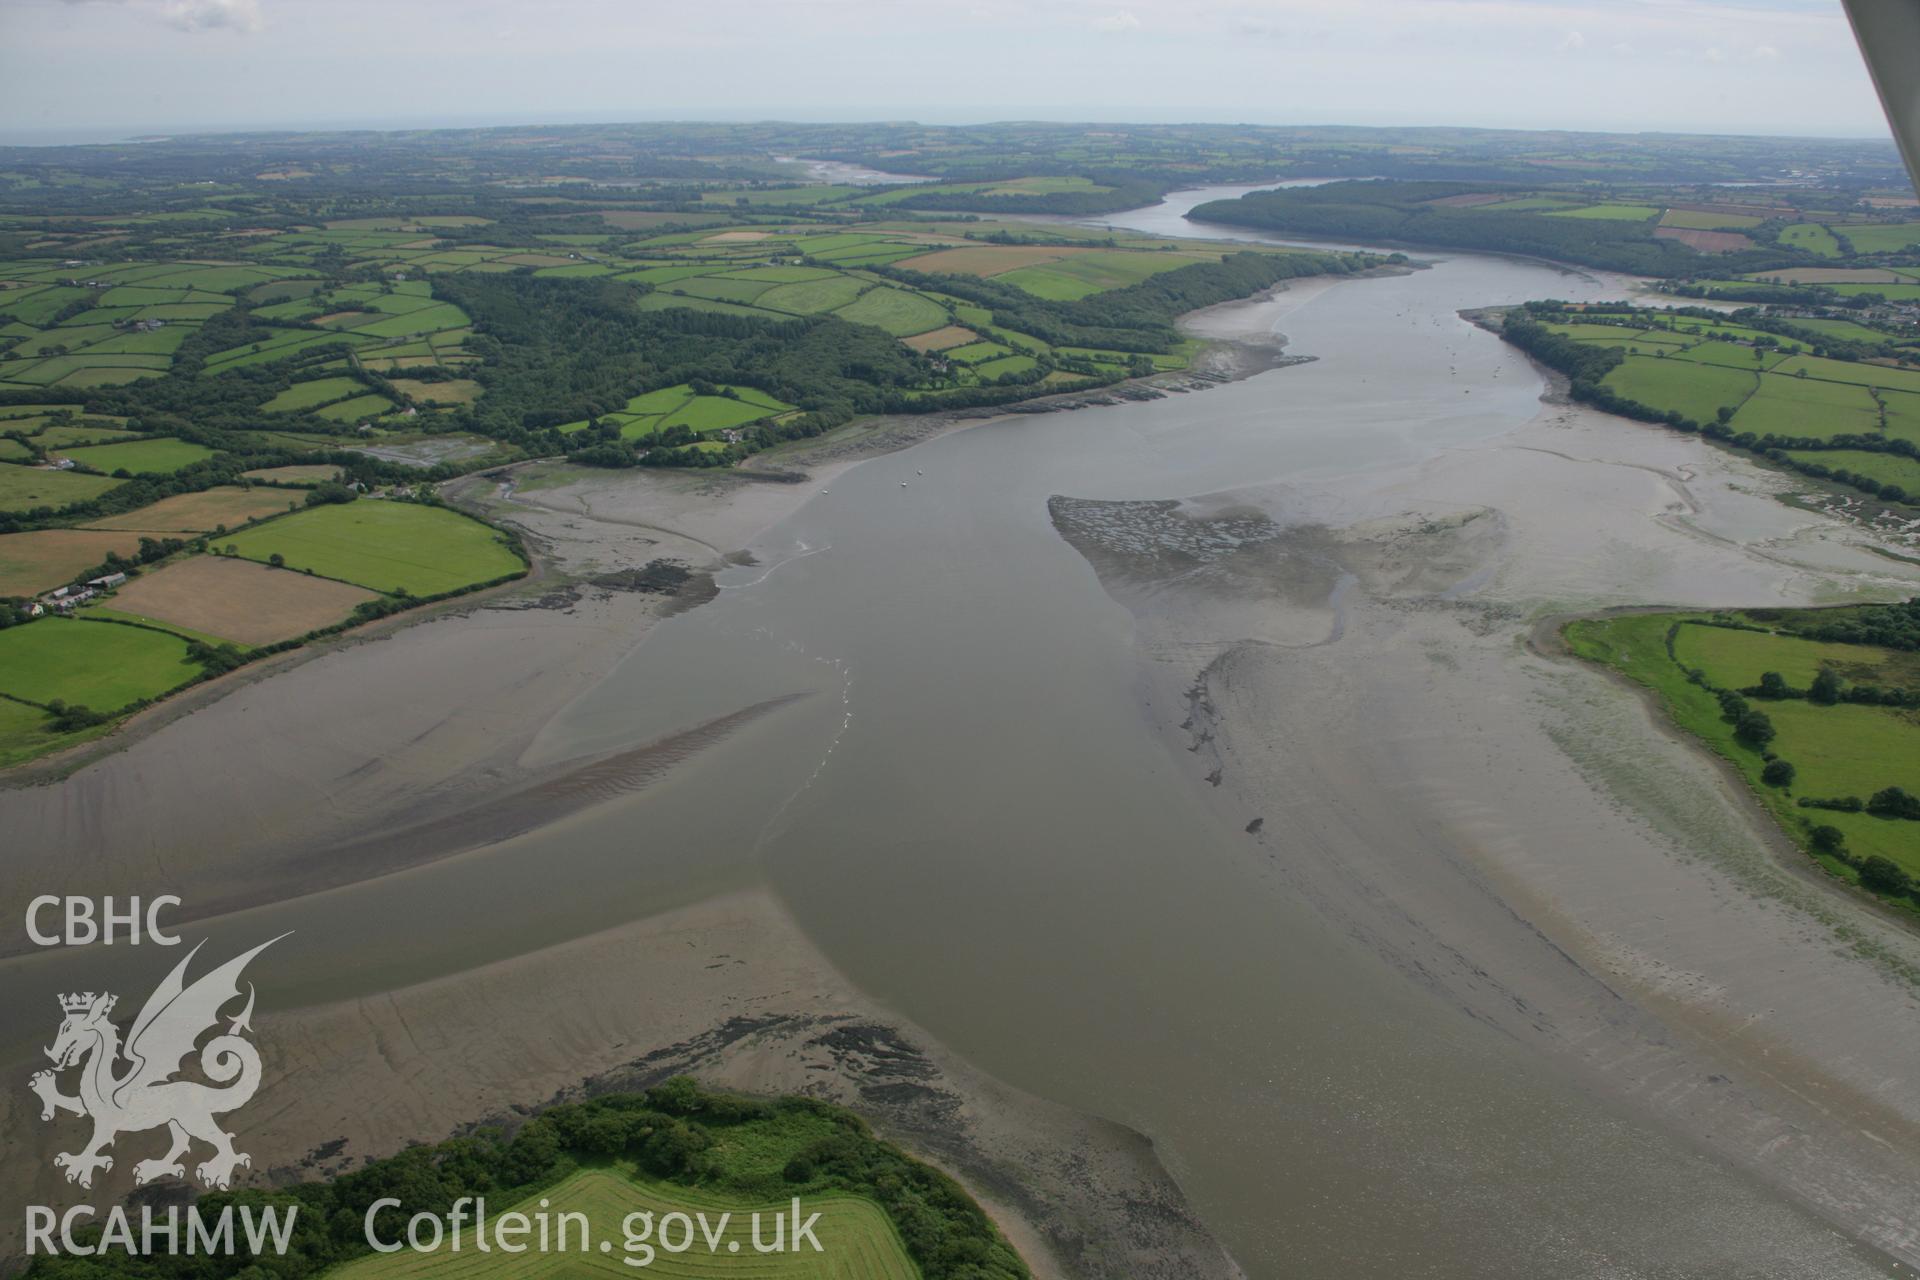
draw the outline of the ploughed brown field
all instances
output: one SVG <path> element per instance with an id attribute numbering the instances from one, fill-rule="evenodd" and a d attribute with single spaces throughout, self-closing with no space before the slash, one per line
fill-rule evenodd
<path id="1" fill-rule="evenodd" d="M 249 470 L 242 474 L 249 479 L 269 481 L 292 485 L 316 484 L 338 478 L 342 469 L 332 464 L 306 464 Z"/>
<path id="2" fill-rule="evenodd" d="M 156 534 L 176 534 L 210 532 L 222 526 L 234 530 L 250 520 L 281 513 L 301 504 L 301 494 L 267 488 L 247 489 L 231 486 L 223 486 L 196 493 L 177 495 L 132 512 L 93 521 L 84 528 Z"/>
<path id="3" fill-rule="evenodd" d="M 904 344 L 917 351 L 939 351 L 977 341 L 981 336 L 964 326 L 952 325 L 902 339 Z"/>
<path id="4" fill-rule="evenodd" d="M 427 381 L 407 379 L 395 379 L 391 381 L 395 390 L 416 401 L 446 404 L 467 404 L 473 402 L 480 394 L 482 389 L 477 382 L 462 379 L 435 381 Z"/>
<path id="5" fill-rule="evenodd" d="M 1735 232 L 1705 230 L 1669 227 L 1657 227 L 1653 233 L 1659 238 L 1676 240 L 1698 251 L 1712 253 L 1739 251 L 1753 246 L 1751 239 L 1745 235 Z"/>
<path id="6" fill-rule="evenodd" d="M 296 637 L 344 619 L 358 603 L 377 598 L 376 593 L 348 584 L 234 558 L 199 554 L 137 579 L 119 589 L 110 602 L 116 611 L 254 646 Z"/>
<path id="7" fill-rule="evenodd" d="M 128 531 L 57 529 L 10 534 L 0 538 L 0 597 L 28 597 L 62 586 L 81 573 L 102 563 L 109 551 L 127 557 L 138 551 L 140 534 Z"/>

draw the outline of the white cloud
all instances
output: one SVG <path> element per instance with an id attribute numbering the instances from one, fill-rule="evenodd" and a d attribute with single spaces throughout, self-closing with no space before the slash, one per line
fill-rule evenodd
<path id="1" fill-rule="evenodd" d="M 1099 31 L 1116 33 L 1137 30 L 1142 26 L 1140 19 L 1130 11 L 1122 10 L 1096 18 L 1093 23 L 1094 28 Z"/>
<path id="2" fill-rule="evenodd" d="M 1770 45 L 1761 44 L 1755 47 L 1750 54 L 1755 61 L 1772 61 L 1778 59 L 1781 55 L 1778 49 Z"/>
<path id="3" fill-rule="evenodd" d="M 1585 35 L 1581 31 L 1573 30 L 1567 32 L 1564 38 L 1559 42 L 1557 49 L 1562 52 L 1576 51 L 1584 47 L 1587 43 Z"/>

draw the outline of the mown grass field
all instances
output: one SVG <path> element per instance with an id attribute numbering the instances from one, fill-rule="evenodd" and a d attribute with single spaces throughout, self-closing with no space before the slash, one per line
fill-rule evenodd
<path id="1" fill-rule="evenodd" d="M 169 474 L 193 463 L 214 456 L 214 451 L 204 446 L 173 438 L 158 438 L 68 449 L 62 453 L 79 465 L 107 475 L 123 470 L 135 475 L 150 473 Z"/>
<path id="2" fill-rule="evenodd" d="M 1752 396 L 1741 406 L 1731 422 L 1736 430 L 1824 439 L 1843 434 L 1874 434 L 1880 429 L 1879 407 L 1867 387 L 1770 374 L 1760 378 Z"/>
<path id="3" fill-rule="evenodd" d="M 57 700 L 110 713 L 138 700 L 156 697 L 198 677 L 202 668 L 186 659 L 187 643 L 178 637 L 139 627 L 63 618 L 50 618 L 0 631 L 0 693 L 42 705 Z"/>
<path id="4" fill-rule="evenodd" d="M 307 411 L 326 404 L 363 394 L 368 388 L 356 378 L 335 376 L 297 383 L 262 404 L 262 410 L 269 413 Z"/>
<path id="5" fill-rule="evenodd" d="M 433 595 L 520 572 L 525 564 L 492 529 L 456 512 L 422 504 L 366 499 L 312 508 L 222 540 L 244 558 L 265 562 L 277 553 L 287 566 L 387 594 Z"/>
<path id="6" fill-rule="evenodd" d="M 1839 257 L 1842 251 L 1838 240 L 1825 226 L 1815 223 L 1796 223 L 1783 229 L 1779 238 L 1783 244 L 1829 258 Z"/>
<path id="7" fill-rule="evenodd" d="M 1839 227 L 1839 233 L 1845 236 L 1856 252 L 1869 254 L 1898 252 L 1920 242 L 1920 221 L 1900 224 L 1845 225 Z"/>
<path id="8" fill-rule="evenodd" d="M 1749 371 L 1631 354 L 1604 379 L 1605 385 L 1624 396 L 1656 409 L 1672 409 L 1698 421 L 1712 421 L 1721 407 L 1738 408 L 1758 386 L 1758 374 Z"/>
<path id="9" fill-rule="evenodd" d="M 1920 822 L 1798 806 L 1798 798 L 1870 797 L 1884 786 L 1899 786 L 1920 795 L 1920 714 L 1907 710 L 1858 704 L 1818 705 L 1803 699 L 1749 700 L 1778 731 L 1768 750 L 1795 766 L 1797 774 L 1788 787 L 1762 782 L 1763 754 L 1738 740 L 1713 692 L 1688 680 L 1685 664 L 1702 671 L 1710 684 L 1729 689 L 1751 688 L 1765 671 L 1777 671 L 1794 687 L 1804 689 L 1823 666 L 1830 666 L 1848 682 L 1903 688 L 1920 685 L 1920 657 L 1867 646 L 1828 644 L 1792 637 L 1706 627 L 1708 615 L 1655 613 L 1574 622 L 1565 629 L 1569 646 L 1581 657 L 1611 667 L 1655 692 L 1672 720 L 1726 760 L 1739 772 L 1784 831 L 1833 873 L 1857 883 L 1856 868 L 1810 849 L 1810 831 L 1825 824 L 1843 832 L 1847 852 L 1860 860 L 1877 853 L 1920 877 Z M 1672 655 L 1668 650 L 1668 633 L 1677 627 Z"/>
<path id="10" fill-rule="evenodd" d="M 0 511 L 22 512 L 43 506 L 57 508 L 96 497 L 122 482 L 108 477 L 9 464 L 0 466 Z"/>
<path id="11" fill-rule="evenodd" d="M 803 1198 L 801 1218 L 820 1213 L 813 1232 L 822 1249 L 760 1254 L 753 1248 L 752 1214 L 762 1212 L 761 1243 L 772 1243 L 774 1214 L 791 1212 L 787 1202 L 754 1202 L 672 1184 L 644 1181 L 622 1169 L 579 1170 L 548 1190 L 513 1207 L 524 1213 L 583 1213 L 593 1233 L 592 1248 L 566 1252 L 482 1253 L 469 1246 L 457 1253 L 446 1247 L 432 1253 L 403 1252 L 359 1259 L 326 1273 L 331 1280 L 412 1280 L 415 1276 L 449 1280 L 521 1280 L 528 1277 L 656 1275 L 680 1280 L 751 1276 L 752 1280 L 917 1280 L 919 1272 L 884 1212 L 873 1202 L 847 1195 L 819 1194 Z M 712 1248 L 694 1225 L 691 1248 L 675 1253 L 659 1248 L 661 1220 L 672 1213 L 703 1214 L 716 1239 Z M 653 1257 L 644 1267 L 628 1264 L 625 1249 L 622 1222 L 632 1213 L 652 1214 Z M 676 1219 L 667 1236 L 677 1247 L 684 1235 Z M 612 1247 L 603 1253 L 597 1244 L 604 1239 Z M 722 1214 L 730 1215 L 723 1230 L 718 1229 Z"/>
<path id="12" fill-rule="evenodd" d="M 1551 210 L 1547 216 L 1616 221 L 1645 222 L 1660 214 L 1661 210 L 1651 206 L 1622 204 L 1598 204 L 1569 209 Z"/>
<path id="13" fill-rule="evenodd" d="M 54 732 L 48 714 L 39 708 L 0 697 L 0 768 L 5 768 L 67 745 L 73 745 L 108 731 L 109 726 L 99 726 L 79 734 Z"/>

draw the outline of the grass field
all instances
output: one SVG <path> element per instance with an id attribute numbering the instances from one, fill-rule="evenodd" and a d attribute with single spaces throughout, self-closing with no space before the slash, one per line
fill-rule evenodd
<path id="1" fill-rule="evenodd" d="M 1834 258 L 1841 256 L 1841 248 L 1838 240 L 1826 227 L 1817 223 L 1797 223 L 1783 229 L 1779 238 L 1783 244 L 1825 257 Z"/>
<path id="2" fill-rule="evenodd" d="M 1920 242 L 1920 222 L 1896 224 L 1846 225 L 1839 228 L 1839 234 L 1844 235 L 1857 253 L 1870 254 L 1897 252 Z"/>
<path id="3" fill-rule="evenodd" d="M 1659 209 L 1650 206 L 1622 204 L 1600 204 L 1548 212 L 1547 216 L 1614 221 L 1644 222 L 1661 213 Z"/>
<path id="4" fill-rule="evenodd" d="M 847 1195 L 819 1193 L 802 1199 L 802 1218 L 820 1213 L 813 1232 L 822 1249 L 762 1254 L 753 1250 L 753 1213 L 762 1213 L 762 1243 L 772 1243 L 774 1214 L 789 1211 L 787 1202 L 753 1202 L 677 1185 L 642 1181 L 618 1169 L 585 1169 L 517 1207 L 523 1212 L 584 1214 L 592 1247 L 542 1255 L 535 1249 L 519 1255 L 444 1249 L 431 1253 L 403 1252 L 360 1259 L 328 1272 L 330 1280 L 408 1280 L 419 1275 L 456 1280 L 518 1280 L 522 1277 L 656 1275 L 682 1280 L 740 1276 L 758 1280 L 916 1280 L 920 1274 L 884 1212 L 871 1201 Z M 674 1254 L 658 1247 L 667 1214 L 705 1215 L 713 1246 L 694 1227 L 691 1248 Z M 652 1260 L 642 1269 L 636 1263 L 649 1255 L 635 1251 L 635 1265 L 623 1261 L 622 1221 L 635 1212 L 653 1215 Z M 674 1219 L 664 1238 L 677 1246 L 681 1243 L 680 1219 Z M 613 1249 L 601 1253 L 598 1240 L 610 1240 Z M 723 1230 L 717 1229 L 722 1214 L 730 1215 Z"/>
<path id="5" fill-rule="evenodd" d="M 1792 323 L 1797 327 L 1807 329 L 1835 338 L 1875 345 L 1884 343 L 1889 340 L 1886 334 L 1850 321 L 1818 318 L 1795 318 Z"/>
<path id="6" fill-rule="evenodd" d="M 221 486 L 194 493 L 177 495 L 123 514 L 90 521 L 79 527 L 156 534 L 188 534 L 210 532 L 222 527 L 237 528 L 251 520 L 282 513 L 300 505 L 300 495 L 268 488 L 243 489 L 235 486 Z"/>
<path id="7" fill-rule="evenodd" d="M 1670 209 L 1660 219 L 1660 226 L 1690 229 L 1715 230 L 1719 229 L 1742 230 L 1759 225 L 1764 219 L 1750 215 L 1724 214 L 1695 210 Z"/>
<path id="8" fill-rule="evenodd" d="M 1667 651 L 1667 635 L 1674 627 L 1674 656 L 1704 673 L 1710 685 L 1730 689 L 1750 687 L 1763 671 L 1778 671 L 1794 688 L 1805 688 L 1820 668 L 1829 665 L 1848 682 L 1907 688 L 1920 683 L 1920 657 L 1869 646 L 1836 645 L 1789 637 L 1701 626 L 1703 615 L 1645 614 L 1570 623 L 1565 635 L 1576 654 L 1614 668 L 1654 690 L 1675 721 L 1736 767 L 1786 832 L 1805 847 L 1813 826 L 1830 825 L 1844 833 L 1847 852 L 1857 860 L 1878 853 L 1920 876 L 1920 823 L 1871 815 L 1798 807 L 1798 797 L 1834 798 L 1856 794 L 1864 800 L 1886 785 L 1920 793 L 1920 718 L 1910 711 L 1856 704 L 1821 706 L 1803 699 L 1750 700 L 1776 727 L 1771 753 L 1795 765 L 1796 777 L 1788 787 L 1762 783 L 1763 755 L 1736 739 L 1713 692 L 1689 681 L 1682 666 Z M 1814 854 L 1833 873 L 1856 882 L 1856 869 L 1837 858 Z"/>
<path id="9" fill-rule="evenodd" d="M 388 594 L 434 595 L 519 572 L 525 565 L 493 530 L 456 512 L 419 504 L 366 499 L 312 508 L 260 527 L 243 531 L 221 543 L 234 546 L 243 558 L 265 562 L 278 553 L 292 570 L 311 569 L 315 574 Z"/>
<path id="10" fill-rule="evenodd" d="M 57 508 L 96 497 L 122 483 L 112 478 L 19 465 L 0 465 L 0 511 L 23 512 L 42 506 Z"/>
<path id="11" fill-rule="evenodd" d="M 363 394 L 367 389 L 366 385 L 352 377 L 337 376 L 296 383 L 260 406 L 264 412 L 302 412 L 327 404 Z"/>
<path id="12" fill-rule="evenodd" d="M 855 301 L 871 285 L 852 276 L 837 275 L 824 279 L 802 281 L 778 285 L 763 292 L 755 299 L 755 306 L 795 314 L 808 315 L 843 307 Z"/>
<path id="13" fill-rule="evenodd" d="M 114 712 L 138 700 L 156 697 L 199 676 L 202 668 L 186 659 L 187 643 L 180 638 L 137 627 L 62 618 L 47 618 L 0 631 L 0 692 L 43 705 L 56 699 L 102 712 Z"/>
<path id="14" fill-rule="evenodd" d="M 28 597 L 63 586 L 80 574 L 101 564 L 109 552 L 128 557 L 138 551 L 139 535 L 131 532 L 52 529 L 0 535 L 0 597 Z"/>
<path id="15" fill-rule="evenodd" d="M 396 408 L 395 404 L 384 395 L 371 393 L 356 396 L 327 405 L 315 410 L 318 415 L 338 422 L 355 422 L 385 415 Z"/>
<path id="16" fill-rule="evenodd" d="M 1762 376 L 1755 394 L 1742 405 L 1731 423 L 1737 430 L 1825 439 L 1842 434 L 1872 434 L 1879 429 L 1879 409 L 1870 391 L 1861 386 L 1788 377 L 1776 372 Z"/>
<path id="17" fill-rule="evenodd" d="M 1879 484 L 1897 484 L 1912 494 L 1920 494 L 1920 461 L 1890 453 L 1853 450 L 1788 450 L 1789 455 L 1798 461 L 1817 463 L 1836 470 L 1844 470 L 1869 477 Z"/>
<path id="18" fill-rule="evenodd" d="M 114 611 L 159 625 L 255 646 L 293 638 L 344 620 L 359 603 L 377 598 L 376 592 L 321 577 L 272 568 L 250 560 L 199 554 L 170 564 L 123 585 L 112 597 Z"/>
<path id="19" fill-rule="evenodd" d="M 471 403 L 480 397 L 483 389 L 479 383 L 464 379 L 451 379 L 435 381 L 396 378 L 390 381 L 396 391 L 422 404 L 462 405 Z"/>
<path id="20" fill-rule="evenodd" d="M 28 760 L 62 746 L 82 741 L 88 736 L 96 736 L 107 731 L 108 726 L 100 726 L 83 734 L 60 734 L 53 730 L 47 713 L 38 708 L 0 697 L 0 769 Z"/>
<path id="21" fill-rule="evenodd" d="M 1701 423 L 1713 421 L 1720 406 L 1739 407 L 1756 388 L 1759 375 L 1751 372 L 1669 359 L 1631 355 L 1604 379 L 1604 384 L 1617 393 L 1659 410 L 1674 410 Z"/>
<path id="22" fill-rule="evenodd" d="M 64 450 L 62 454 L 81 466 L 109 475 L 121 470 L 137 475 L 146 473 L 169 474 L 191 464 L 214 456 L 214 450 L 198 444 L 165 437 Z"/>
<path id="23" fill-rule="evenodd" d="M 54 451 L 80 445 L 107 443 L 139 438 L 138 433 L 121 430 L 111 424 L 95 425 L 57 425 L 45 427 L 33 435 L 34 442 L 45 450 Z"/>
<path id="24" fill-rule="evenodd" d="M 941 306 L 922 295 L 891 287 L 880 287 L 867 292 L 851 304 L 832 313 L 851 322 L 875 326 L 897 337 L 906 337 L 942 327 L 950 323 L 948 314 Z"/>
<path id="25" fill-rule="evenodd" d="M 1796 375 L 1804 371 L 1808 379 L 1920 393 L 1920 371 L 1894 368 L 1870 363 L 1839 361 L 1800 354 L 1781 364 L 1777 371 L 1783 375 Z"/>
<path id="26" fill-rule="evenodd" d="M 311 486 L 336 478 L 341 474 L 341 468 L 331 464 L 315 464 L 253 469 L 242 473 L 245 478 L 287 485 Z"/>

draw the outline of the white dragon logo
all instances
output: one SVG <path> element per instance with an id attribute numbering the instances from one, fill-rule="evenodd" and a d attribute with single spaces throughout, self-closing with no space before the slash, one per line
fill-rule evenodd
<path id="1" fill-rule="evenodd" d="M 96 1170 L 111 1170 L 114 1161 L 104 1152 L 120 1134 L 167 1126 L 172 1144 L 163 1158 L 138 1161 L 133 1170 L 136 1185 L 186 1173 L 181 1159 L 195 1138 L 216 1148 L 195 1170 L 201 1182 L 213 1189 L 229 1188 L 236 1168 L 250 1165 L 250 1157 L 233 1149 L 233 1136 L 220 1129 L 213 1116 L 235 1110 L 252 1098 L 262 1078 L 259 1054 L 241 1033 L 249 1030 L 255 995 L 249 982 L 245 1007 L 230 1023 L 227 1033 L 214 1036 L 199 1052 L 199 1069 L 212 1084 L 173 1078 L 204 1032 L 218 1025 L 221 1008 L 240 995 L 238 978 L 247 963 L 279 937 L 252 949 L 187 985 L 184 973 L 202 944 L 198 944 L 157 987 L 129 1028 L 123 1048 L 119 1030 L 108 1021 L 118 997 L 90 992 L 60 996 L 64 1017 L 53 1045 L 45 1050 L 55 1068 L 34 1073 L 28 1085 L 43 1103 L 42 1120 L 64 1111 L 93 1119 L 93 1136 L 81 1152 L 56 1154 L 54 1161 L 69 1181 L 90 1188 Z M 76 1096 L 60 1093 L 55 1074 L 83 1063 Z M 118 1075 L 115 1066 L 124 1058 L 128 1067 Z"/>

